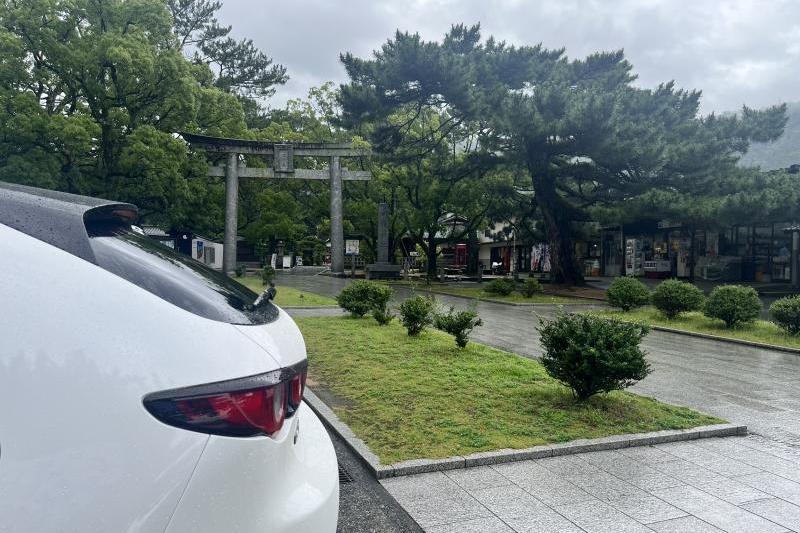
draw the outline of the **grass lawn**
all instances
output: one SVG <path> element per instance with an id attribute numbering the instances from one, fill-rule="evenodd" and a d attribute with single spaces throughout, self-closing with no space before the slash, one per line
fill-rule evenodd
<path id="1" fill-rule="evenodd" d="M 432 283 L 428 284 L 402 280 L 402 281 L 391 282 L 391 284 L 409 286 L 421 291 L 428 291 L 488 301 L 494 301 L 510 303 L 537 304 L 577 304 L 598 303 L 586 299 L 549 295 L 545 293 L 539 293 L 529 298 L 517 292 L 504 296 L 488 293 L 478 286 L 472 287 L 453 286 L 452 284 L 440 283 Z"/>
<path id="2" fill-rule="evenodd" d="M 276 286 L 277 292 L 275 300 L 275 304 L 284 308 L 303 306 L 337 306 L 336 301 L 332 298 L 308 292 L 302 291 L 292 287 L 286 286 Z M 257 293 L 263 292 L 265 288 L 260 278 L 249 276 L 233 278 Z"/>
<path id="3" fill-rule="evenodd" d="M 685 428 L 722 422 L 715 418 L 634 394 L 619 392 L 595 397 L 584 404 L 576 404 L 569 390 L 548 377 L 539 363 L 472 342 L 463 350 L 456 348 L 452 337 L 436 331 L 427 331 L 417 338 L 410 338 L 398 323 L 382 327 L 373 320 L 344 317 L 296 318 L 305 338 L 310 362 L 309 386 L 318 393 L 385 464 L 413 458 L 438 458 L 504 448 L 518 448 L 614 434 Z"/>
<path id="4" fill-rule="evenodd" d="M 787 334 L 773 322 L 760 320 L 731 329 L 726 328 L 721 320 L 712 319 L 699 312 L 685 313 L 672 320 L 668 319 L 653 307 L 645 307 L 627 312 L 617 310 L 609 311 L 594 311 L 594 313 L 604 316 L 611 316 L 627 320 L 638 320 L 653 325 L 744 340 L 789 347 L 800 348 L 800 337 L 791 336 Z"/>

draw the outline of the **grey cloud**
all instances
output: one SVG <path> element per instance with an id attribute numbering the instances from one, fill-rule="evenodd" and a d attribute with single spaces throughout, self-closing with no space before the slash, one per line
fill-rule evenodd
<path id="1" fill-rule="evenodd" d="M 800 63 L 800 2 L 792 0 L 694 0 L 540 0 L 536 1 L 440 0 L 354 0 L 348 1 L 296 0 L 292 2 L 225 0 L 220 19 L 233 26 L 236 36 L 249 37 L 277 61 L 287 66 L 292 80 L 276 94 L 269 105 L 280 106 L 289 98 L 304 96 L 309 87 L 328 81 L 345 82 L 345 74 L 337 58 L 345 50 L 365 57 L 391 37 L 396 29 L 420 32 L 425 39 L 440 39 L 453 22 L 481 23 L 484 36 L 493 35 L 514 44 L 541 44 L 551 48 L 565 47 L 569 57 L 581 57 L 595 51 L 624 48 L 639 77 L 637 84 L 648 87 L 674 79 L 682 88 L 703 90 L 703 112 L 734 110 L 743 104 L 759 107 L 798 99 Z"/>

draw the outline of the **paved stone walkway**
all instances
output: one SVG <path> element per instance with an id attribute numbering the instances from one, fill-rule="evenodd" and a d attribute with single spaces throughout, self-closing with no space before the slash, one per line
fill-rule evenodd
<path id="1" fill-rule="evenodd" d="M 433 533 L 456 532 L 496 533 L 645 532 L 771 532 L 800 531 L 800 458 L 795 451 L 778 449 L 760 437 L 711 439 L 550 458 L 382 480 L 382 484 L 426 531 Z"/>
<path id="2" fill-rule="evenodd" d="M 632 389 L 670 403 L 688 406 L 750 427 L 751 437 L 717 439 L 549 459 L 384 480 L 384 486 L 426 530 L 434 532 L 565 532 L 576 531 L 601 532 L 650 531 L 668 532 L 715 531 L 742 532 L 800 531 L 800 356 L 654 331 L 643 342 L 655 372 Z M 474 340 L 530 357 L 539 356 L 537 316 L 553 316 L 555 306 L 518 307 L 482 302 L 477 306 L 485 325 L 474 333 Z M 347 281 L 333 278 L 281 276 L 279 282 L 334 296 Z M 465 299 L 437 296 L 442 303 L 459 307 L 469 305 Z M 406 297 L 408 289 L 398 289 L 398 297 Z"/>

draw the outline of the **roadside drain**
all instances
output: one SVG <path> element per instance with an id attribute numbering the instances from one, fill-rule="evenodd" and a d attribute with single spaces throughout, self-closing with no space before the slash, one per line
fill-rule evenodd
<path id="1" fill-rule="evenodd" d="M 340 483 L 349 483 L 354 481 L 354 479 L 350 473 L 340 464 L 338 464 L 338 478 Z"/>

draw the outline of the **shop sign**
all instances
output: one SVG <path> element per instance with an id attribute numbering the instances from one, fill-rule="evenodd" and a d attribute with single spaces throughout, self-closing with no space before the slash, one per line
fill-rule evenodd
<path id="1" fill-rule="evenodd" d="M 348 255 L 355 256 L 359 255 L 359 249 L 360 241 L 357 239 L 347 239 L 345 242 L 345 254 Z"/>
<path id="2" fill-rule="evenodd" d="M 668 220 L 664 219 L 666 220 L 663 220 L 659 221 L 657 225 L 659 229 L 676 228 L 680 228 L 683 224 L 680 222 Z"/>

